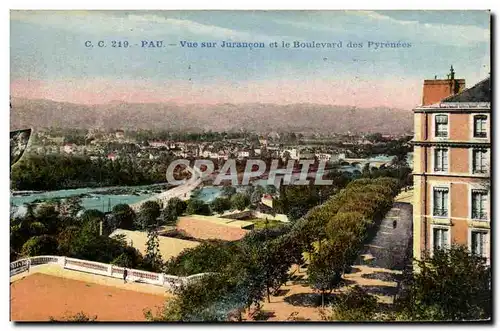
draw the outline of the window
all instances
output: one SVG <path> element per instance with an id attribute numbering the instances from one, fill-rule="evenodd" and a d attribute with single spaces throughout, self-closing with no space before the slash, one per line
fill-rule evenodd
<path id="1" fill-rule="evenodd" d="M 438 148 L 434 150 L 434 171 L 439 172 L 447 172 L 448 170 L 448 149 Z"/>
<path id="2" fill-rule="evenodd" d="M 442 217 L 447 217 L 448 215 L 448 201 L 449 189 L 447 188 L 442 188 L 436 187 L 434 188 L 433 197 L 433 216 Z"/>
<path id="3" fill-rule="evenodd" d="M 481 150 L 475 149 L 477 150 L 473 150 L 473 161 L 472 159 L 473 165 L 473 173 L 486 173 L 488 172 L 487 151 L 488 150 Z"/>
<path id="4" fill-rule="evenodd" d="M 445 228 L 433 228 L 433 250 L 442 249 L 448 248 L 449 238 L 449 230 Z"/>
<path id="5" fill-rule="evenodd" d="M 438 137 L 447 137 L 448 135 L 448 116 L 446 115 L 436 115 L 435 118 L 435 136 Z"/>
<path id="6" fill-rule="evenodd" d="M 487 116 L 485 115 L 475 115 L 474 118 L 474 137 L 479 138 L 486 138 L 487 136 Z"/>
<path id="7" fill-rule="evenodd" d="M 473 254 L 481 256 L 486 257 L 486 248 L 487 232 L 483 231 L 471 230 L 471 236 L 470 249 Z"/>
<path id="8" fill-rule="evenodd" d="M 487 218 L 487 201 L 488 195 L 487 191 L 483 190 L 472 190 L 472 200 L 471 198 L 472 206 L 471 210 L 472 212 L 471 219 L 486 220 Z"/>

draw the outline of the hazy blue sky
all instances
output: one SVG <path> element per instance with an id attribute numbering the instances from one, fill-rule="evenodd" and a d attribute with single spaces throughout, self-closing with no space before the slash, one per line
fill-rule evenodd
<path id="1" fill-rule="evenodd" d="M 11 11 L 11 95 L 92 104 L 118 100 L 132 102 L 150 102 L 165 101 L 206 103 L 227 102 L 266 102 L 283 103 L 310 102 L 338 105 L 412 107 L 420 103 L 423 79 L 446 76 L 452 63 L 459 78 L 465 78 L 469 86 L 486 77 L 490 70 L 490 48 L 489 12 L 479 11 L 315 11 L 127 11 Z M 167 44 L 178 44 L 182 40 L 199 41 L 262 41 L 267 45 L 264 49 L 184 48 L 177 46 L 144 49 L 136 46 L 143 40 L 162 40 Z M 343 42 L 343 49 L 274 49 L 267 47 L 271 41 Z M 367 48 L 367 41 L 380 42 L 411 42 L 410 48 L 376 50 Z M 111 48 L 111 40 L 127 40 L 133 47 L 126 48 Z M 362 42 L 365 46 L 360 49 L 348 49 L 347 41 Z M 96 47 L 100 39 L 109 44 L 102 48 Z M 93 48 L 84 47 L 87 40 L 95 44 Z"/>

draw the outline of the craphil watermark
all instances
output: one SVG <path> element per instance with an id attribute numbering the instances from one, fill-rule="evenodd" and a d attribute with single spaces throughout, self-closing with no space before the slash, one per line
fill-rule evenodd
<path id="1" fill-rule="evenodd" d="M 323 178 L 326 172 L 327 161 L 323 160 L 318 162 L 311 159 L 303 159 L 299 161 L 293 160 L 289 160 L 284 168 L 279 168 L 280 162 L 278 159 L 272 160 L 269 167 L 263 160 L 257 159 L 247 159 L 243 172 L 237 172 L 237 164 L 235 159 L 227 159 L 217 172 L 213 161 L 208 159 L 198 159 L 194 161 L 186 159 L 177 159 L 170 163 L 166 172 L 166 178 L 168 183 L 174 185 L 182 185 L 190 183 L 197 183 L 209 178 L 213 180 L 213 185 L 221 185 L 221 183 L 229 181 L 233 185 L 248 185 L 252 179 L 266 180 L 266 185 L 275 185 L 277 177 L 282 181 L 281 185 L 310 185 L 312 180 L 315 185 L 332 185 L 333 181 Z M 175 179 L 174 174 L 178 167 L 188 170 L 192 176 L 188 179 Z"/>

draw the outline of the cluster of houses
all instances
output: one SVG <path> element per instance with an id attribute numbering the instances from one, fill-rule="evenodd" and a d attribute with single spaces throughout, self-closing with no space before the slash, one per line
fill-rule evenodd
<path id="1" fill-rule="evenodd" d="M 85 139 L 85 144 L 64 143 L 64 137 L 44 137 L 44 144 L 31 147 L 35 153 L 42 154 L 55 153 L 79 155 L 88 155 L 91 159 L 106 158 L 113 161 L 122 157 L 151 160 L 160 160 L 164 154 L 180 158 L 202 158 L 218 160 L 257 158 L 269 158 L 287 160 L 315 159 L 320 161 L 337 162 L 351 156 L 349 145 L 356 145 L 373 144 L 363 135 L 334 135 L 328 138 L 330 143 L 318 143 L 322 138 L 312 138 L 312 145 L 306 141 L 282 143 L 278 133 L 261 136 L 256 140 L 251 141 L 245 138 L 206 142 L 189 142 L 169 140 L 150 140 L 146 142 L 140 142 L 128 137 L 122 129 L 111 133 L 102 135 L 98 138 Z M 339 143 L 331 144 L 332 140 Z"/>

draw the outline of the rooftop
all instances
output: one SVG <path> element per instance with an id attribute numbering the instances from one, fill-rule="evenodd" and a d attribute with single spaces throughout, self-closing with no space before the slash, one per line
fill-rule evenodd
<path id="1" fill-rule="evenodd" d="M 448 97 L 440 101 L 444 103 L 451 102 L 491 102 L 491 91 L 490 76 L 475 85 L 462 91 L 459 93 Z"/>

